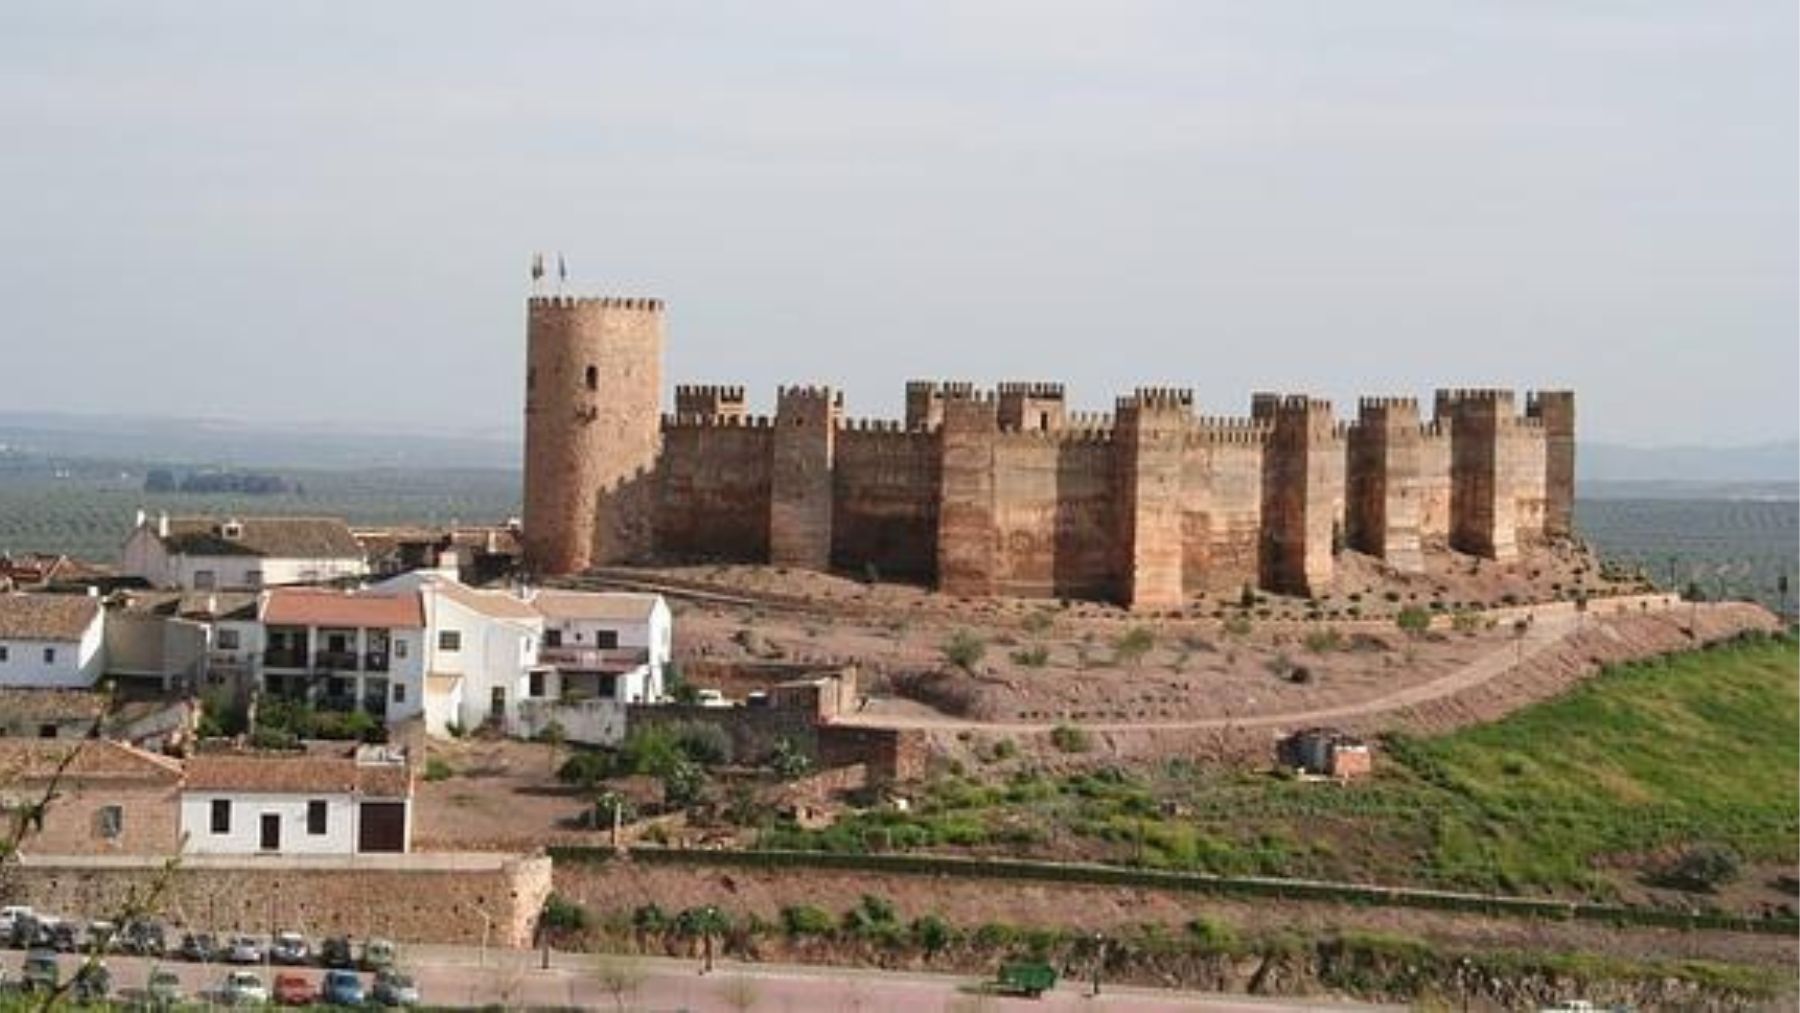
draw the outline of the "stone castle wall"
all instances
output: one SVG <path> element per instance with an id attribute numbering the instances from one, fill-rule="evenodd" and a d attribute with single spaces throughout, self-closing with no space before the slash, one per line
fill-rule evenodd
<path id="1" fill-rule="evenodd" d="M 597 562 L 642 558 L 755 562 L 928 582 L 951 594 L 1108 599 L 1152 610 L 1177 608 L 1196 591 L 1232 593 L 1246 585 L 1308 595 L 1329 584 L 1342 546 L 1380 557 L 1400 572 L 1420 572 L 1426 547 L 1444 547 L 1499 560 L 1515 558 L 1521 544 L 1568 534 L 1573 500 L 1574 402 L 1570 392 L 1535 392 L 1519 414 L 1511 390 L 1438 390 L 1429 420 L 1412 398 L 1366 398 L 1351 421 L 1338 421 L 1329 402 L 1298 395 L 1256 394 L 1248 418 L 1199 416 L 1190 390 L 1145 387 L 1119 400 L 1112 416 L 1069 412 L 1059 383 L 1006 383 L 991 393 L 962 382 L 909 381 L 904 421 L 846 421 L 842 393 L 827 387 L 782 387 L 774 418 L 749 416 L 742 386 L 678 386 L 674 415 L 660 416 L 661 307 L 653 300 L 532 300 L 527 401 L 527 559 L 541 574 L 571 572 Z"/>

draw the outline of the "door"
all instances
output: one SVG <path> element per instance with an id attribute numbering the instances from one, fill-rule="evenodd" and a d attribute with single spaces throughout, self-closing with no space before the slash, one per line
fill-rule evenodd
<path id="1" fill-rule="evenodd" d="M 405 851 L 405 836 L 406 802 L 362 802 L 360 808 L 358 852 L 387 852 L 396 853 Z"/>
<path id="2" fill-rule="evenodd" d="M 262 813 L 260 819 L 260 849 L 264 851 L 278 851 L 280 847 L 280 831 L 281 819 L 279 813 Z"/>

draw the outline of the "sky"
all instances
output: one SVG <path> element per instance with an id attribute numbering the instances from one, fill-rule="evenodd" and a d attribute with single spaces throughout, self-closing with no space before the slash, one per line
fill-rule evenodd
<path id="1" fill-rule="evenodd" d="M 907 378 L 1063 380 L 1076 407 L 1097 410 L 1138 384 L 1193 386 L 1203 414 L 1246 414 L 1253 389 L 1315 393 L 1351 415 L 1357 394 L 1418 394 L 1443 386 L 1574 387 L 1584 439 L 1643 444 L 1742 443 L 1795 438 L 1800 374 L 1800 217 L 1795 4 L 1782 2 L 1011 2 L 245 3 L 11 0 L 0 6 L 0 352 L 11 409 L 125 413 L 494 434 L 518 431 L 523 389 L 523 301 L 532 251 L 563 252 L 574 290 L 668 300 L 667 382 L 739 382 L 766 409 L 779 382 L 839 384 L 851 415 L 897 416 Z"/>

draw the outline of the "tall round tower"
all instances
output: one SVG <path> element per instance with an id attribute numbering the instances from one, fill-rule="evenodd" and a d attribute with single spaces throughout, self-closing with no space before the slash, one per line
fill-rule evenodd
<path id="1" fill-rule="evenodd" d="M 643 558 L 652 552 L 653 481 L 660 445 L 663 327 L 662 301 L 637 298 L 584 298 L 553 296 L 529 298 L 528 309 L 523 535 L 526 567 L 544 576 L 578 572 L 592 565 Z"/>

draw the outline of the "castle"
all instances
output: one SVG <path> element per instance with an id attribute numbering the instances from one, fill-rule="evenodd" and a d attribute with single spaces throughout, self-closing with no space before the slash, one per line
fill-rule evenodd
<path id="1" fill-rule="evenodd" d="M 1511 390 L 1439 390 L 1428 421 L 1414 398 L 1363 398 L 1354 421 L 1337 421 L 1329 402 L 1298 395 L 1255 394 L 1249 418 L 1197 417 L 1191 390 L 1141 387 L 1106 416 L 1069 412 L 1059 383 L 1004 383 L 991 393 L 955 382 L 908 382 L 904 421 L 846 419 L 841 392 L 825 387 L 782 387 L 773 418 L 748 415 L 742 386 L 677 386 L 673 414 L 662 414 L 663 307 L 660 300 L 551 296 L 528 300 L 524 539 L 527 566 L 541 575 L 567 574 L 601 564 L 652 561 L 739 561 L 930 581 L 947 593 L 1103 599 L 1143 609 L 1174 609 L 1196 592 L 1237 593 L 1244 585 L 1305 596 L 1330 584 L 1336 552 L 1345 547 L 1380 558 L 1396 572 L 1421 572 L 1427 546 L 1444 546 L 1497 561 L 1516 558 L 1520 545 L 1570 536 L 1574 483 L 1574 398 L 1567 390 L 1531 393 L 1519 415 Z"/>

